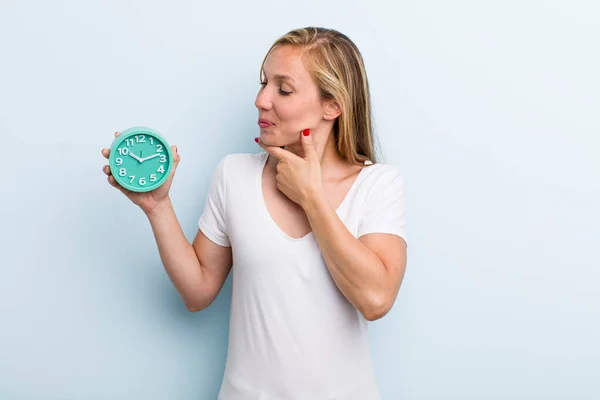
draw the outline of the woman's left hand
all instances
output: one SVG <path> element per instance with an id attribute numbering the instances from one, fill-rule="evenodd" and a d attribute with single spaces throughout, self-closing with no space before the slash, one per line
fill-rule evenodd
<path id="1" fill-rule="evenodd" d="M 254 139 L 265 151 L 279 160 L 276 177 L 278 189 L 294 202 L 305 208 L 307 203 L 312 199 L 322 194 L 323 190 L 320 160 L 315 149 L 309 129 L 306 129 L 301 136 L 301 140 L 305 154 L 304 159 L 293 153 L 276 146 L 267 146 L 258 138 Z"/>

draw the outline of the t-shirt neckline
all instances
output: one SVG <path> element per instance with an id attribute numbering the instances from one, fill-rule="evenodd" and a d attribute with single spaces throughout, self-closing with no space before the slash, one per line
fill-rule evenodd
<path id="1" fill-rule="evenodd" d="M 259 164 L 258 173 L 256 178 L 256 182 L 258 202 L 261 208 L 260 212 L 279 233 L 282 236 L 287 240 L 293 242 L 302 242 L 315 235 L 314 234 L 313 230 L 299 238 L 293 238 L 283 231 L 272 218 L 268 210 L 264 199 L 262 181 L 263 172 L 269 157 L 269 153 L 263 152 L 259 154 L 261 156 Z M 355 179 L 350 188 L 341 202 L 335 210 L 338 214 L 346 204 L 352 196 L 365 171 L 367 162 L 365 162 L 365 166 L 360 170 L 358 175 Z"/>

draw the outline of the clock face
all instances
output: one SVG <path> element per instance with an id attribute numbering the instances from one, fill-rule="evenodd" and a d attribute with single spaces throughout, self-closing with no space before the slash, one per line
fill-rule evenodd
<path id="1" fill-rule="evenodd" d="M 147 132 L 135 132 L 122 138 L 121 141 L 114 150 L 111 150 L 111 171 L 115 179 L 124 187 L 130 190 L 140 192 L 149 191 L 155 189 L 164 183 L 168 178 L 171 168 L 172 163 L 170 150 L 165 142 L 158 137 Z"/>

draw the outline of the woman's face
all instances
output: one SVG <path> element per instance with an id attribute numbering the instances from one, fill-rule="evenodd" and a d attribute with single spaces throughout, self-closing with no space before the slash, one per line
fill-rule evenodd
<path id="1" fill-rule="evenodd" d="M 323 122 L 332 122 L 324 120 L 324 104 L 321 100 L 317 87 L 303 63 L 300 57 L 301 50 L 290 46 L 280 46 L 271 52 L 264 65 L 264 80 L 255 101 L 259 116 L 260 138 L 266 145 L 275 146 L 284 146 L 296 143 L 300 140 L 301 132 L 305 129 L 318 130 Z"/>

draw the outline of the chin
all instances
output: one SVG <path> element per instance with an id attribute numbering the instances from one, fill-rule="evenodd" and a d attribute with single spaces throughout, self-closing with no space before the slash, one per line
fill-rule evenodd
<path id="1" fill-rule="evenodd" d="M 260 138 L 262 142 L 266 145 L 271 146 L 280 146 L 282 145 L 278 144 L 279 140 L 271 134 L 261 132 L 260 134 Z"/>

